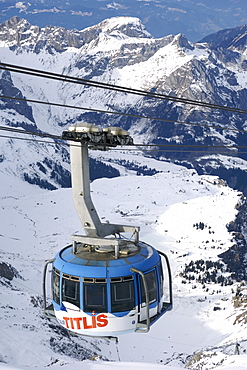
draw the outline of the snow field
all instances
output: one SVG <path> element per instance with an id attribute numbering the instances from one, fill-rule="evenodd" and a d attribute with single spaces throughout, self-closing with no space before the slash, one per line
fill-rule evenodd
<path id="1" fill-rule="evenodd" d="M 217 259 L 217 254 L 230 246 L 230 235 L 224 226 L 235 218 L 236 212 L 235 206 L 240 198 L 239 193 L 219 182 L 217 178 L 208 176 L 199 176 L 193 171 L 169 163 L 136 157 L 136 161 L 142 161 L 150 167 L 154 166 L 162 172 L 152 176 L 136 176 L 130 171 L 127 176 L 111 179 L 100 179 L 93 182 L 91 187 L 93 200 L 103 221 L 137 225 L 141 226 L 140 238 L 166 253 L 171 261 L 173 277 L 174 308 L 155 324 L 147 335 L 139 334 L 120 336 L 118 345 L 112 342 L 89 340 L 85 342 L 86 347 L 92 349 L 95 344 L 101 350 L 97 352 L 112 361 L 122 361 L 114 364 L 121 367 L 125 363 L 131 361 L 134 367 L 155 367 L 165 364 L 179 368 L 183 367 L 193 353 L 223 344 L 227 341 L 235 341 L 237 337 L 244 338 L 243 327 L 234 325 L 230 316 L 235 314 L 231 301 L 231 288 L 227 287 L 221 288 L 221 292 L 215 293 L 220 287 L 210 284 L 207 295 L 199 283 L 194 289 L 192 284 L 182 284 L 179 274 L 185 264 L 192 260 L 201 259 Z M 49 345 L 49 338 L 55 335 L 52 329 L 47 326 L 47 321 L 41 317 L 42 309 L 39 299 L 41 295 L 41 278 L 44 261 L 54 257 L 57 251 L 69 243 L 71 233 L 84 233 L 74 210 L 70 188 L 51 191 L 45 191 L 14 178 L 11 189 L 7 175 L 2 184 L 1 200 L 2 242 L 0 253 L 2 260 L 12 264 L 24 279 L 14 278 L 10 289 L 6 284 L 1 291 L 1 321 L 3 333 L 0 343 L 0 355 L 10 366 L 37 366 L 41 367 L 58 359 L 58 365 L 62 361 L 69 369 L 71 358 L 53 352 Z M 89 362 L 79 364 L 88 368 L 112 368 L 114 363 Z M 202 230 L 193 226 L 196 222 L 202 222 L 207 226 Z M 222 307 L 221 311 L 214 311 L 213 307 L 219 303 Z M 215 234 L 209 234 L 210 229 Z"/>

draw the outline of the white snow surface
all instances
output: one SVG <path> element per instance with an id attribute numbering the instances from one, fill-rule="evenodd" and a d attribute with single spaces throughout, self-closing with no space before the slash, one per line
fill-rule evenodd
<path id="1" fill-rule="evenodd" d="M 0 209 L 1 225 L 0 235 L 1 239 L 0 253 L 1 261 L 11 264 L 18 272 L 22 278 L 16 276 L 11 282 L 1 277 L 0 304 L 0 369 L 41 369 L 46 367 L 70 369 L 105 370 L 126 368 L 141 369 L 156 369 L 160 368 L 172 370 L 184 368 L 195 354 L 199 354 L 197 362 L 188 367 L 192 369 L 204 369 L 241 370 L 246 369 L 247 357 L 246 327 L 240 323 L 234 324 L 236 316 L 242 312 L 240 308 L 233 308 L 232 296 L 238 285 L 222 287 L 218 284 L 208 283 L 205 288 L 199 283 L 183 283 L 180 275 L 186 263 L 201 259 L 215 261 L 218 255 L 232 246 L 231 237 L 226 228 L 226 224 L 234 219 L 237 211 L 235 207 L 241 199 L 241 193 L 231 189 L 216 177 L 210 176 L 200 176 L 194 171 L 170 163 L 147 158 L 127 152 L 101 153 L 101 158 L 119 156 L 161 171 L 154 176 L 137 176 L 130 170 L 119 178 L 94 180 L 91 187 L 93 200 L 103 221 L 141 226 L 140 238 L 168 255 L 171 263 L 173 279 L 174 308 L 153 325 L 147 334 L 131 334 L 119 336 L 119 344 L 104 339 L 80 337 L 68 338 L 59 332 L 43 315 L 41 303 L 42 289 L 41 283 L 44 261 L 54 257 L 57 252 L 70 242 L 70 234 L 84 233 L 72 203 L 71 189 L 62 189 L 53 191 L 43 190 L 34 185 L 30 185 L 11 175 L 1 174 L 1 205 Z M 84 349 L 88 351 L 83 362 L 74 358 L 67 352 L 57 352 L 58 345 L 78 353 Z M 194 225 L 202 221 L 205 225 L 204 230 L 196 229 Z M 236 355 L 236 343 L 240 343 L 239 355 Z M 76 351 L 77 345 L 83 346 Z M 214 310 L 215 305 L 221 309 Z"/>

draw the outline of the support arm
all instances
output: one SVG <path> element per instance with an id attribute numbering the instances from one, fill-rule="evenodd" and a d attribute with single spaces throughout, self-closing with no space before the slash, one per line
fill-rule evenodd
<path id="1" fill-rule="evenodd" d="M 71 162 L 72 190 L 74 204 L 82 225 L 89 237 L 99 237 L 104 238 L 105 236 L 118 234 L 122 232 L 132 232 L 135 236 L 136 243 L 138 243 L 139 231 L 139 227 L 113 224 L 102 224 L 92 201 L 90 191 L 89 163 L 88 150 L 88 145 L 80 142 L 71 142 L 70 148 Z"/>

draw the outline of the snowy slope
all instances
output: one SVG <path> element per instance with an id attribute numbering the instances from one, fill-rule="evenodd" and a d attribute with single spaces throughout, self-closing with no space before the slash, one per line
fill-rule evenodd
<path id="1" fill-rule="evenodd" d="M 167 162 L 157 161 L 126 152 L 122 157 L 161 171 L 154 176 L 137 176 L 130 171 L 120 178 L 95 180 L 92 184 L 92 196 L 102 219 L 117 223 L 141 225 L 141 239 L 168 253 L 172 266 L 174 294 L 174 309 L 168 313 L 145 334 L 136 334 L 120 336 L 118 344 L 102 339 L 92 339 L 81 337 L 70 337 L 54 323 L 50 322 L 43 317 L 41 299 L 41 278 L 44 261 L 53 257 L 57 251 L 70 242 L 70 235 L 74 233 L 82 233 L 82 228 L 73 207 L 70 188 L 52 191 L 42 190 L 37 186 L 28 184 L 15 177 L 5 175 L 1 176 L 1 239 L 0 255 L 1 261 L 15 268 L 13 280 L 1 277 L 0 303 L 1 332 L 0 341 L 0 368 L 16 367 L 43 368 L 48 365 L 53 368 L 64 366 L 64 368 L 106 369 L 127 367 L 129 362 L 133 368 L 157 368 L 166 365 L 168 369 L 182 368 L 187 364 L 199 369 L 211 369 L 218 365 L 225 365 L 227 369 L 234 369 L 232 362 L 236 364 L 236 369 L 244 369 L 246 358 L 244 352 L 247 348 L 244 326 L 242 322 L 233 323 L 237 316 L 242 313 L 243 306 L 234 306 L 232 298 L 236 292 L 238 284 L 227 286 L 210 283 L 203 284 L 192 282 L 183 283 L 182 273 L 187 263 L 201 259 L 216 261 L 217 255 L 231 246 L 231 236 L 227 231 L 225 225 L 234 219 L 237 211 L 235 207 L 240 200 L 241 194 L 229 188 L 215 177 L 205 176 L 198 176 L 196 172 Z M 193 225 L 202 221 L 206 227 L 202 230 L 196 229 Z M 237 341 L 240 345 L 240 356 L 235 356 Z M 99 359 L 99 362 L 93 362 L 88 359 Z M 103 157 L 112 153 L 104 153 Z M 218 272 L 227 275 L 228 272 Z"/>

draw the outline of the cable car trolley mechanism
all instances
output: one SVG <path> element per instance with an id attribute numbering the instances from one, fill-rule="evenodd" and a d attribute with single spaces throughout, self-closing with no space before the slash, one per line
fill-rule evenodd
<path id="1" fill-rule="evenodd" d="M 43 280 L 44 312 L 49 317 L 56 317 L 57 321 L 65 328 L 75 333 L 84 335 L 106 337 L 116 337 L 120 334 L 130 332 L 148 332 L 152 324 L 156 321 L 166 312 L 172 309 L 172 287 L 170 266 L 167 256 L 153 247 L 139 240 L 139 227 L 105 223 L 101 222 L 91 198 L 90 191 L 88 148 L 105 149 L 119 145 L 132 145 L 133 141 L 127 131 L 114 127 L 102 129 L 87 123 L 79 123 L 63 132 L 63 138 L 70 141 L 72 188 L 74 204 L 87 236 L 72 235 L 72 244 L 59 251 L 53 260 L 47 261 L 44 267 Z M 47 266 L 51 266 L 52 305 L 47 306 L 46 299 Z M 133 234 L 133 239 L 124 238 L 119 234 L 124 232 Z"/>

